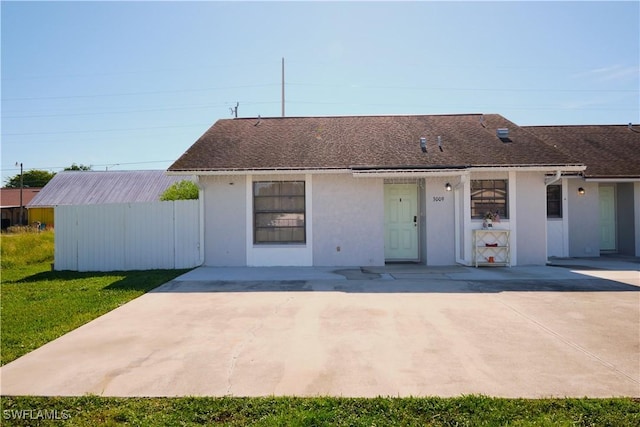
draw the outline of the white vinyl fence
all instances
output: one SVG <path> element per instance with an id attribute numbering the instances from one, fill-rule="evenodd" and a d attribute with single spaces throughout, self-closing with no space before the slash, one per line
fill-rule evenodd
<path id="1" fill-rule="evenodd" d="M 92 271 L 125 271 L 130 270 L 190 268 L 201 264 L 200 245 L 200 220 L 198 200 L 144 203 L 68 206 L 56 206 L 54 211 L 55 217 L 55 270 Z"/>

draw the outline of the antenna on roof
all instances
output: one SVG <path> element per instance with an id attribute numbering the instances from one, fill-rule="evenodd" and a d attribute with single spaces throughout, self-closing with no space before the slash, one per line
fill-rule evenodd
<path id="1" fill-rule="evenodd" d="M 238 117 L 238 112 L 239 102 L 237 102 L 235 107 L 230 107 L 231 114 L 235 116 L 233 117 L 236 118 Z"/>

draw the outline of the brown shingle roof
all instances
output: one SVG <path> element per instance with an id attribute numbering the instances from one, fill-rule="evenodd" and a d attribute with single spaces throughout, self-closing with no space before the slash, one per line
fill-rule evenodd
<path id="1" fill-rule="evenodd" d="M 467 114 L 463 115 L 370 116 L 227 119 L 218 121 L 203 135 L 170 167 L 168 171 L 207 171 L 264 169 L 369 168 L 433 168 L 459 166 L 559 165 L 576 164 L 571 158 L 499 115 Z M 508 128 L 511 142 L 504 142 L 496 136 L 496 128 Z M 427 154 L 420 150 L 420 137 L 427 137 Z M 438 135 L 442 141 L 442 152 L 437 145 Z"/>
<path id="2" fill-rule="evenodd" d="M 546 141 L 550 146 L 555 147 L 566 154 L 574 157 L 579 161 L 587 166 L 583 176 L 587 178 L 640 178 L 640 128 L 636 125 L 631 128 L 626 125 L 581 125 L 579 126 L 532 126 L 524 128 Z"/>

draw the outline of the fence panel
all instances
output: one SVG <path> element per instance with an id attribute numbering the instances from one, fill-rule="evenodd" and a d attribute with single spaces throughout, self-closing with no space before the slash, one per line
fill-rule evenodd
<path id="1" fill-rule="evenodd" d="M 77 244 L 78 240 L 77 236 L 78 232 L 76 225 L 76 210 L 69 209 L 69 206 L 58 206 L 54 208 L 54 216 L 58 218 L 55 230 L 54 251 L 55 269 L 60 270 L 67 270 L 78 271 L 78 249 Z M 59 238 L 59 236 L 65 236 L 65 238 Z"/>
<path id="2" fill-rule="evenodd" d="M 200 227 L 199 205 L 197 200 L 186 201 L 72 206 L 59 206 L 55 208 L 56 233 L 55 240 L 55 270 L 102 271 L 187 268 L 198 266 L 201 262 L 199 249 Z"/>
<path id="3" fill-rule="evenodd" d="M 190 200 L 174 201 L 174 209 L 176 221 L 174 223 L 174 262 L 175 268 L 189 268 L 193 266 L 193 259 L 200 260 L 200 222 L 199 205 Z"/>
<path id="4" fill-rule="evenodd" d="M 76 219 L 78 254 L 78 271 L 109 271 L 124 270 L 125 263 L 124 246 L 124 213 L 120 205 L 85 205 L 77 207 L 77 215 Z"/>
<path id="5" fill-rule="evenodd" d="M 125 270 L 162 268 L 167 269 L 174 268 L 173 257 L 173 247 L 174 243 L 173 232 L 175 219 L 173 206 L 172 202 L 153 203 L 151 208 L 146 204 L 132 204 L 127 207 L 125 218 L 125 245 L 126 261 Z"/>

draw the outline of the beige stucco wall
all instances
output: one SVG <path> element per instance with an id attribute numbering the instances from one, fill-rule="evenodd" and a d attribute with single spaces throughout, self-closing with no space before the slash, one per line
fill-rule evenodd
<path id="1" fill-rule="evenodd" d="M 640 182 L 634 182 L 634 207 L 635 241 L 635 256 L 640 256 Z"/>
<path id="2" fill-rule="evenodd" d="M 567 196 L 569 205 L 568 219 L 569 231 L 569 257 L 596 257 L 600 255 L 600 242 L 599 183 L 586 182 L 581 179 L 569 179 Z M 580 187 L 585 189 L 585 195 L 578 195 L 578 189 Z"/>
<path id="3" fill-rule="evenodd" d="M 516 192 L 517 196 L 515 208 L 516 212 L 515 233 L 517 237 L 516 243 L 517 265 L 544 265 L 546 261 L 546 194 L 545 175 L 541 172 L 522 172 L 516 174 Z"/>
<path id="4" fill-rule="evenodd" d="M 422 258 L 426 265 L 436 266 L 441 265 L 454 265 L 456 261 L 455 258 L 455 234 L 454 195 L 454 191 L 446 192 L 445 187 L 446 183 L 456 184 L 459 178 L 445 177 L 440 178 L 430 178 L 425 180 L 424 190 L 425 212 L 426 246 L 423 250 Z"/>
<path id="5" fill-rule="evenodd" d="M 210 176 L 200 178 L 200 184 L 203 189 L 204 217 L 204 226 L 205 266 L 242 266 L 246 265 L 246 188 L 246 176 Z"/>
<path id="6" fill-rule="evenodd" d="M 354 178 L 348 174 L 318 174 L 313 176 L 313 264 L 317 266 L 367 266 L 384 265 L 384 215 L 383 180 L 379 178 Z"/>
<path id="7" fill-rule="evenodd" d="M 200 184 L 203 190 L 205 266 L 283 265 L 283 256 L 290 261 L 288 251 L 297 250 L 302 256 L 295 258 L 296 265 L 335 266 L 384 266 L 384 178 L 356 178 L 349 174 L 320 174 L 296 177 L 307 181 L 308 213 L 307 243 L 299 247 L 256 247 L 251 240 L 251 177 L 239 176 L 201 177 Z M 473 173 L 469 179 L 509 179 L 511 218 L 502 221 L 495 227 L 512 230 L 512 262 L 517 265 L 545 264 L 546 260 L 546 194 L 543 173 L 539 172 Z M 420 222 L 421 260 L 428 265 L 452 265 L 456 262 L 454 198 L 455 192 L 446 192 L 445 183 L 451 181 L 455 186 L 460 184 L 458 177 L 428 177 L 420 187 L 421 201 Z M 597 188 L 580 181 L 587 189 L 587 194 L 579 199 L 573 200 L 570 225 L 573 229 L 571 245 L 572 256 L 597 256 L 599 236 L 590 213 L 583 219 L 584 212 L 593 212 L 593 199 L 597 210 Z M 471 229 L 482 227 L 482 221 L 463 217 L 460 224 L 469 244 Z M 576 197 L 578 180 L 569 183 L 568 198 Z M 576 248 L 590 248 L 592 252 L 576 253 Z M 278 179 L 293 178 L 279 175 Z"/>

